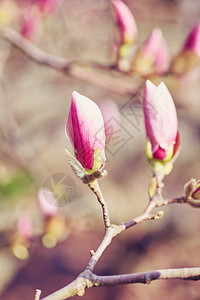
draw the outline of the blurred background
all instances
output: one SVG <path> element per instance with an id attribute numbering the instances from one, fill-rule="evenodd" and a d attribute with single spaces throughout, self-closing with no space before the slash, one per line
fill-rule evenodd
<path id="1" fill-rule="evenodd" d="M 118 79 L 123 82 L 132 82 L 136 88 L 133 95 L 124 95 L 102 87 L 101 83 L 94 85 L 32 61 L 17 48 L 1 38 L 0 45 L 0 211 L 0 300 L 34 299 L 35 289 L 41 289 L 43 297 L 71 282 L 85 267 L 90 257 L 89 251 L 97 248 L 104 234 L 104 229 L 100 207 L 94 195 L 73 173 L 66 159 L 65 148 L 73 152 L 72 147 L 65 135 L 65 125 L 71 100 L 71 93 L 75 90 L 96 102 L 106 113 L 108 131 L 111 130 L 106 146 L 108 176 L 99 183 L 110 211 L 112 223 L 125 222 L 142 213 L 148 201 L 147 189 L 151 174 L 144 156 L 145 135 L 141 105 L 144 83 L 143 79 L 137 87 L 135 74 L 128 75 L 110 70 L 96 71 Z M 174 204 L 164 208 L 165 214 L 161 220 L 145 222 L 140 224 L 117 237 L 103 255 L 96 267 L 95 273 L 103 275 L 148 271 L 156 269 L 200 266 L 200 211 L 185 204 Z M 41 49 L 49 53 L 72 60 L 83 60 L 107 64 L 112 63 L 111 52 L 111 37 L 116 27 L 111 12 L 111 5 L 109 0 L 63 0 L 56 7 L 37 16 L 33 34 L 28 38 Z M 184 184 L 192 178 L 199 179 L 200 173 L 200 79 L 190 80 L 186 77 L 158 76 L 154 80 L 156 84 L 163 80 L 170 91 L 176 104 L 179 120 L 179 129 L 181 137 L 181 150 L 173 171 L 165 180 L 164 194 L 167 198 L 182 196 Z M 172 58 L 180 50 L 187 35 L 199 20 L 200 14 L 200 2 L 193 0 L 143 0 L 137 1 L 124 1 L 134 14 L 138 28 L 137 48 L 141 46 L 154 27 L 161 28 L 168 44 Z M 200 282 L 173 280 L 152 282 L 149 286 L 138 284 L 113 287 L 90 288 L 82 298 L 90 300 L 151 299 L 200 300 Z M 63 174 L 67 176 L 66 181 L 73 192 L 69 202 L 55 208 L 44 208 L 41 204 L 41 188 L 46 187 L 47 180 L 55 174 Z M 8 26 L 23 34 L 23 18 L 27 13 L 27 7 L 35 1 L 24 1 L 0 0 L 0 18 L 1 26 Z M 118 130 L 121 134 L 114 139 L 112 129 Z"/>

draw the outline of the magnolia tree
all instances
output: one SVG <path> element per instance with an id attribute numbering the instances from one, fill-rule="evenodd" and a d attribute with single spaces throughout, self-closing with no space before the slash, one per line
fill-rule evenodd
<path id="1" fill-rule="evenodd" d="M 94 268 L 104 251 L 111 243 L 112 239 L 124 231 L 146 220 L 157 220 L 163 217 L 164 211 L 158 211 L 155 215 L 152 209 L 175 203 L 187 203 L 194 207 L 199 207 L 200 193 L 200 182 L 194 179 L 185 184 L 185 195 L 177 198 L 165 199 L 163 196 L 164 183 L 163 182 L 164 178 L 171 173 L 174 164 L 179 152 L 180 140 L 178 129 L 178 123 L 176 109 L 172 98 L 167 88 L 162 81 L 157 87 L 148 79 L 145 85 L 143 100 L 143 108 L 146 132 L 146 155 L 148 164 L 152 171 L 152 177 L 148 186 L 149 202 L 143 213 L 129 221 L 119 225 L 111 223 L 110 214 L 106 202 L 103 197 L 98 180 L 106 177 L 108 173 L 104 169 L 106 164 L 105 149 L 105 134 L 103 117 L 99 108 L 93 101 L 77 92 L 72 92 L 72 99 L 66 126 L 66 133 L 74 148 L 75 157 L 66 149 L 67 158 L 74 172 L 80 179 L 85 184 L 92 190 L 101 206 L 105 231 L 105 235 L 101 243 L 96 251 L 90 250 L 91 258 L 86 267 L 72 283 L 50 295 L 42 299 L 66 299 L 76 295 L 82 296 L 85 292 L 85 288 L 135 283 L 149 283 L 153 280 L 164 279 L 182 279 L 199 280 L 200 276 L 199 272 L 200 268 L 188 268 L 157 270 L 144 273 L 122 274 L 118 274 L 110 276 L 99 276 L 94 273 Z M 36 297 L 39 296 L 40 291 L 37 291 Z"/>
<path id="2" fill-rule="evenodd" d="M 139 86 L 144 90 L 142 104 L 146 134 L 146 143 L 141 151 L 145 150 L 146 161 L 152 173 L 148 188 L 149 201 L 142 214 L 120 224 L 112 224 L 112 212 L 108 208 L 99 185 L 99 179 L 106 180 L 106 153 L 105 149 L 108 117 L 106 114 L 108 110 L 117 111 L 115 104 L 107 102 L 100 109 L 95 102 L 75 91 L 73 92 L 66 125 L 66 134 L 74 149 L 74 155 L 66 149 L 66 154 L 69 164 L 76 175 L 96 196 L 101 207 L 105 234 L 98 248 L 90 251 L 91 258 L 85 267 L 73 282 L 43 299 L 50 300 L 66 299 L 75 295 L 82 296 L 87 288 L 102 286 L 113 286 L 122 284 L 149 283 L 154 280 L 165 279 L 177 279 L 200 280 L 200 267 L 156 270 L 143 273 L 117 274 L 109 276 L 97 275 L 93 271 L 104 251 L 111 243 L 113 238 L 128 229 L 144 221 L 161 219 L 165 213 L 161 210 L 155 213 L 154 209 L 176 203 L 186 203 L 195 208 L 200 207 L 200 180 L 192 179 L 185 184 L 183 196 L 166 199 L 163 195 L 165 177 L 171 174 L 180 150 L 180 138 L 176 108 L 171 94 L 163 81 L 170 75 L 174 80 L 186 78 L 191 81 L 197 80 L 199 76 L 198 64 L 200 59 L 200 22 L 197 23 L 187 37 L 178 54 L 171 60 L 167 43 L 160 29 L 155 27 L 139 49 L 136 44 L 138 32 L 136 22 L 130 9 L 120 0 L 111 0 L 111 6 L 112 14 L 117 26 L 116 34 L 112 35 L 111 49 L 113 61 L 107 65 L 96 62 L 82 61 L 72 61 L 46 53 L 40 49 L 33 43 L 42 29 L 43 24 L 48 16 L 55 13 L 61 7 L 62 1 L 54 0 L 18 1 L 18 6 L 11 1 L 2 1 L 2 10 L 8 10 L 15 5 L 9 20 L 0 27 L 1 36 L 19 49 L 35 62 L 49 66 L 70 76 L 99 86 L 121 95 L 133 95 Z M 48 189 L 40 188 L 38 192 L 39 205 L 44 217 L 46 229 L 43 239 L 44 246 L 48 246 L 49 240 L 55 242 L 64 236 L 65 228 L 64 218 L 58 215 L 58 207 L 49 204 L 57 201 Z M 17 222 L 16 227 L 17 236 L 12 246 L 13 254 L 20 259 L 28 259 L 28 251 L 31 241 L 33 229 L 31 220 L 27 215 L 21 215 Z M 127 82 L 107 74 L 111 70 L 124 76 L 129 76 L 136 81 Z M 36 290 L 35 300 L 41 299 L 41 290 Z M 17 21 L 17 31 L 12 29 L 11 25 L 13 20 Z M 156 86 L 153 82 L 154 76 L 161 83 Z M 59 225 L 59 230 L 54 229 Z M 137 78 L 133 77 L 137 74 Z"/>

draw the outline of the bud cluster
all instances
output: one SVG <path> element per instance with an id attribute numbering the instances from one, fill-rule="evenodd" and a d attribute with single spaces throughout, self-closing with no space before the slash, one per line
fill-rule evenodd
<path id="1" fill-rule="evenodd" d="M 151 75 L 165 75 L 170 73 L 176 76 L 182 76 L 194 69 L 200 61 L 200 22 L 198 22 L 187 36 L 179 53 L 172 59 L 170 57 L 168 46 L 160 28 L 154 28 L 142 45 L 139 50 L 136 50 L 137 28 L 136 22 L 130 9 L 126 5 L 125 3 L 120 0 L 112 0 L 112 5 L 115 19 L 119 29 L 120 38 L 118 42 L 112 42 L 113 44 L 112 48 L 115 54 L 116 61 L 120 70 L 133 72 L 145 77 Z"/>

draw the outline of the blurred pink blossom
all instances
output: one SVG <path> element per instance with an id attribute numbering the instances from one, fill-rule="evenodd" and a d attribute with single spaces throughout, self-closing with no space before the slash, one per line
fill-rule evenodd
<path id="1" fill-rule="evenodd" d="M 51 191 L 46 188 L 40 188 L 38 192 L 38 199 L 40 207 L 43 213 L 46 217 L 50 217 L 55 215 L 57 213 L 58 209 L 58 208 L 56 205 L 57 201 L 55 197 Z M 45 193 L 45 197 L 44 195 Z"/>
<path id="2" fill-rule="evenodd" d="M 170 60 L 168 49 L 166 41 L 163 36 L 162 31 L 158 28 L 154 28 L 153 30 L 145 42 L 143 46 L 141 51 L 143 56 L 152 61 L 153 67 L 152 66 L 153 70 L 156 74 L 163 74 L 167 72 L 169 68 Z"/>
<path id="3" fill-rule="evenodd" d="M 118 107 L 114 101 L 110 100 L 109 101 L 105 101 L 102 103 L 101 103 L 100 107 L 104 121 L 105 132 L 106 136 L 106 142 L 108 143 L 110 138 L 114 132 L 118 131 L 120 128 L 120 113 Z"/>
<path id="4" fill-rule="evenodd" d="M 22 16 L 21 19 L 21 35 L 25 38 L 32 40 L 37 36 L 40 30 L 41 22 L 41 17 L 39 9 L 35 5 L 29 7 L 24 11 Z"/>
<path id="5" fill-rule="evenodd" d="M 62 0 L 37 0 L 39 8 L 40 8 L 41 12 L 45 13 L 50 14 L 54 13 L 61 4 Z"/>
<path id="6" fill-rule="evenodd" d="M 193 52 L 198 56 L 200 57 L 200 22 L 198 22 L 194 27 L 187 37 L 187 38 L 185 42 L 183 47 L 183 51 L 189 51 Z"/>
<path id="7" fill-rule="evenodd" d="M 29 215 L 27 215 L 23 214 L 22 216 L 21 214 L 19 218 L 18 218 L 16 226 L 19 236 L 27 240 L 29 240 L 32 236 L 33 227 L 32 226 L 32 221 Z"/>

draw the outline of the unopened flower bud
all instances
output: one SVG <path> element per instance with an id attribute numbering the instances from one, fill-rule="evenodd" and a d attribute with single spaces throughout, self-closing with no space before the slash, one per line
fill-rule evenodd
<path id="1" fill-rule="evenodd" d="M 66 130 L 67 136 L 73 145 L 76 156 L 77 159 L 88 172 L 92 172 L 102 168 L 106 160 L 105 155 L 105 133 L 103 117 L 99 108 L 93 101 L 86 97 L 76 92 L 72 92 L 72 97 L 71 106 L 69 112 L 66 126 Z"/>
<path id="2" fill-rule="evenodd" d="M 197 181 L 196 179 L 191 179 L 190 181 L 185 184 L 184 188 L 186 197 L 189 199 L 192 198 L 194 200 L 200 200 L 200 180 Z"/>
<path id="3" fill-rule="evenodd" d="M 162 81 L 157 87 L 151 81 L 147 80 L 144 93 L 143 107 L 147 139 L 146 146 L 146 154 L 149 160 L 155 163 L 155 168 L 160 170 L 164 164 L 170 162 L 177 152 L 179 147 L 178 121 L 177 118 L 176 109 L 172 98 L 168 90 Z M 166 175 L 171 171 L 171 166 L 168 165 L 169 169 L 170 170 L 166 169 Z"/>
<path id="4" fill-rule="evenodd" d="M 137 35 L 137 28 L 135 20 L 132 13 L 125 3 L 124 3 L 120 0 L 112 0 L 112 3 L 114 11 L 115 18 L 120 30 L 120 33 L 121 45 L 126 44 L 132 44 L 135 42 Z"/>
<path id="5" fill-rule="evenodd" d="M 118 47 L 115 47 L 115 57 L 117 61 L 118 64 L 118 68 L 123 71 L 129 71 L 131 68 L 131 62 L 134 55 L 135 49 L 134 45 L 137 37 L 137 26 L 134 18 L 132 13 L 125 3 L 124 3 L 120 0 L 112 0 L 112 2 L 114 17 L 118 26 L 120 35 L 120 41 L 116 43 L 114 41 L 114 44 Z"/>
<path id="6" fill-rule="evenodd" d="M 166 41 L 163 36 L 162 31 L 158 28 L 154 28 L 142 47 L 138 52 L 134 60 L 133 67 L 134 71 L 138 72 L 140 74 L 145 76 L 151 74 L 156 74 L 160 75 L 165 73 L 168 71 L 169 67 L 170 59 L 167 45 Z"/>
<path id="7" fill-rule="evenodd" d="M 200 22 L 198 22 L 194 27 L 187 37 L 181 50 L 179 54 L 173 59 L 172 64 L 170 68 L 171 72 L 175 74 L 176 75 L 183 75 L 189 72 L 195 68 L 199 62 L 200 58 Z"/>

